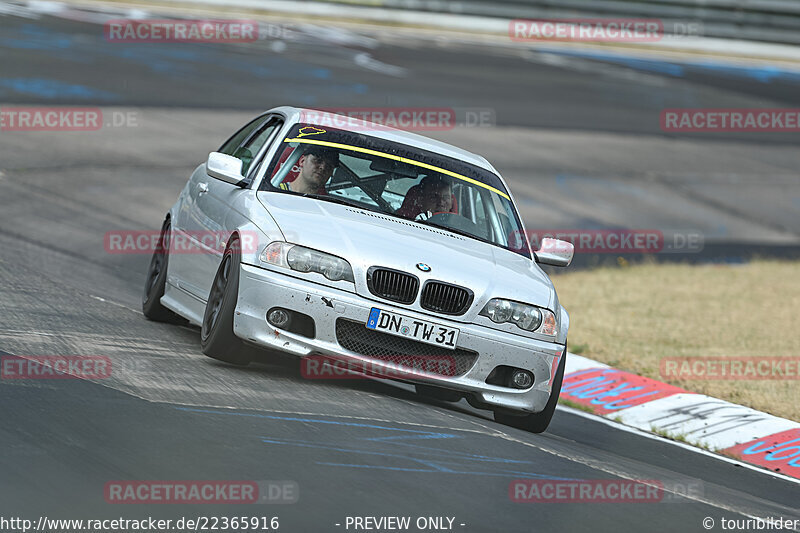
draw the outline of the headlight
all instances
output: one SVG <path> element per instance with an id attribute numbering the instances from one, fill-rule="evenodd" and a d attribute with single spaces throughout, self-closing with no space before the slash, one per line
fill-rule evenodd
<path id="1" fill-rule="evenodd" d="M 266 263 L 306 273 L 311 272 L 318 273 L 333 281 L 345 280 L 354 283 L 354 278 L 351 266 L 346 260 L 333 255 L 289 243 L 276 241 L 268 245 L 261 253 L 260 260 Z"/>
<path id="2" fill-rule="evenodd" d="M 497 324 L 512 323 L 521 329 L 546 335 L 557 336 L 557 327 L 554 314 L 549 310 L 535 306 L 498 298 L 494 298 L 488 302 L 479 314 L 487 317 Z"/>

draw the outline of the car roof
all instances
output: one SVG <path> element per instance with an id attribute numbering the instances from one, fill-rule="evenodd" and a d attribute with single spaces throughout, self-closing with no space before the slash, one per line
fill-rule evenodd
<path id="1" fill-rule="evenodd" d="M 420 135 L 382 125 L 376 124 L 375 131 L 369 131 L 369 135 L 378 138 L 408 145 L 458 159 L 487 170 L 499 176 L 498 172 L 484 157 L 443 142 Z M 302 122 L 312 124 L 320 124 L 320 120 L 314 118 L 323 118 L 325 114 L 332 115 L 337 114 L 309 108 L 300 108 L 289 106 L 282 106 L 271 109 L 268 113 L 280 113 L 286 116 L 289 123 Z M 368 121 L 362 121 L 366 124 L 375 124 Z"/>

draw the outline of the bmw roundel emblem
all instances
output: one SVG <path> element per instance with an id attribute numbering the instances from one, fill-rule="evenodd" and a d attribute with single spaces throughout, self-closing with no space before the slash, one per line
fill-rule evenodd
<path id="1" fill-rule="evenodd" d="M 416 267 L 423 272 L 429 272 L 431 271 L 431 267 L 428 265 L 424 263 L 417 263 Z"/>

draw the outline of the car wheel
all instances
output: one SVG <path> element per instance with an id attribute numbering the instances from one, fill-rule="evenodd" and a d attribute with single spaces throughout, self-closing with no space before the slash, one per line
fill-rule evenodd
<path id="1" fill-rule="evenodd" d="M 429 385 L 417 384 L 415 386 L 417 394 L 429 398 L 441 401 L 452 402 L 458 402 L 463 397 L 463 393 L 452 390 Z"/>
<path id="2" fill-rule="evenodd" d="M 233 364 L 244 366 L 250 362 L 250 351 L 238 337 L 233 333 L 233 320 L 238 294 L 239 277 L 241 260 L 238 243 L 238 239 L 234 237 L 228 245 L 214 279 L 209 296 L 203 319 L 201 333 L 201 347 L 204 354 L 210 357 Z"/>
<path id="3" fill-rule="evenodd" d="M 494 418 L 496 422 L 532 432 L 535 433 L 541 433 L 545 431 L 549 425 L 555 411 L 558 401 L 562 385 L 565 368 L 565 363 L 567 355 L 567 350 L 565 345 L 564 353 L 559 364 L 554 381 L 550 397 L 545 407 L 541 412 L 537 413 L 522 415 L 517 414 L 506 411 L 494 411 Z"/>
<path id="4" fill-rule="evenodd" d="M 168 255 L 171 233 L 171 223 L 168 216 L 162 225 L 158 240 L 148 269 L 142 301 L 142 310 L 145 317 L 150 320 L 175 323 L 184 321 L 178 315 L 161 304 L 160 299 L 164 295 L 167 277 Z"/>

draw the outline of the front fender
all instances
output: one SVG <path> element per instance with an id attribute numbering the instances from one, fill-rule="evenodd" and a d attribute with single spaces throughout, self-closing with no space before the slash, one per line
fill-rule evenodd
<path id="1" fill-rule="evenodd" d="M 568 313 L 564 307 L 559 305 L 560 309 L 560 323 L 559 334 L 556 341 L 560 344 L 566 344 L 569 326 L 570 319 Z"/>

